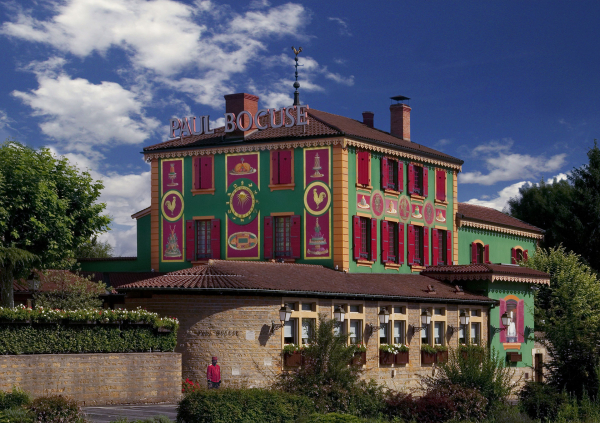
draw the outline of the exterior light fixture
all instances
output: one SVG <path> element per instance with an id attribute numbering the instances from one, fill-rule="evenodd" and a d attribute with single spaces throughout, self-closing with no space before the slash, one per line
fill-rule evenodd
<path id="1" fill-rule="evenodd" d="M 424 310 L 421 315 L 421 325 L 423 326 L 419 327 L 413 326 L 413 335 L 414 335 L 418 332 L 423 329 L 426 329 L 431 323 L 431 314 L 428 310 Z"/>
<path id="2" fill-rule="evenodd" d="M 281 324 L 276 324 L 272 319 L 272 324 L 270 332 L 272 334 L 278 329 L 282 328 L 282 327 L 286 324 L 284 323 L 289 321 L 291 317 L 292 311 L 288 304 L 287 303 L 283 305 L 279 311 L 280 323 Z"/>
<path id="3" fill-rule="evenodd" d="M 379 326 L 376 326 L 372 324 L 369 324 L 369 330 L 371 334 L 376 330 L 380 329 L 380 328 L 389 323 L 389 320 L 390 314 L 386 307 L 382 307 L 379 313 L 378 312 L 379 322 Z"/>
<path id="4" fill-rule="evenodd" d="M 468 325 L 470 319 L 465 310 L 461 310 L 459 318 L 460 324 L 462 326 Z M 448 328 L 449 335 L 452 336 L 457 330 L 458 332 L 458 327 L 457 327 L 453 325 L 449 325 Z"/>
<path id="5" fill-rule="evenodd" d="M 339 305 L 335 308 L 334 313 L 334 319 L 341 323 L 343 323 L 345 320 L 345 313 L 343 308 L 341 308 L 343 307 Z"/>
<path id="6" fill-rule="evenodd" d="M 502 331 L 506 330 L 509 324 L 509 317 L 507 313 L 505 312 L 504 312 L 501 317 L 501 323 L 503 327 L 501 328 L 497 328 L 492 326 L 491 329 L 492 334 L 498 333 Z"/>

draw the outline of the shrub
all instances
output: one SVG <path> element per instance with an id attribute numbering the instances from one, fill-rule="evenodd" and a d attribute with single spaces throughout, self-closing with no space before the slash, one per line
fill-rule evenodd
<path id="1" fill-rule="evenodd" d="M 531 419 L 528 415 L 520 412 L 519 407 L 514 406 L 504 403 L 503 403 L 496 406 L 493 411 L 488 417 L 487 423 L 539 423 L 539 421 L 535 421 Z"/>
<path id="2" fill-rule="evenodd" d="M 530 417 L 534 419 L 546 420 L 555 420 L 561 407 L 568 399 L 567 394 L 558 392 L 553 386 L 544 383 L 536 382 L 527 382 L 523 388 L 519 393 L 519 403 L 522 410 Z"/>
<path id="3" fill-rule="evenodd" d="M 360 423 L 363 421 L 361 419 L 355 416 L 346 414 L 335 413 L 321 414 L 316 413 L 307 417 L 299 419 L 298 423 Z"/>
<path id="4" fill-rule="evenodd" d="M 294 421 L 303 415 L 309 415 L 315 411 L 309 399 L 284 392 L 262 389 L 221 389 L 217 390 L 206 390 L 187 393 L 178 406 L 177 419 L 178 423 L 195 423 L 205 421 L 216 423 L 271 423 L 289 421 Z"/>
<path id="5" fill-rule="evenodd" d="M 33 413 L 29 410 L 25 408 L 21 407 L 16 407 L 6 410 L 0 411 L 0 423 L 34 423 L 34 417 Z"/>
<path id="6" fill-rule="evenodd" d="M 152 417 L 144 420 L 140 420 L 130 421 L 126 418 L 121 418 L 111 422 L 109 423 L 175 423 L 167 417 L 162 415 L 157 415 L 159 416 Z"/>
<path id="7" fill-rule="evenodd" d="M 309 340 L 310 348 L 304 349 L 304 365 L 296 370 L 282 373 L 274 387 L 283 391 L 303 396 L 312 400 L 318 412 L 323 413 L 337 412 L 354 414 L 363 417 L 376 417 L 383 410 L 384 404 L 383 388 L 372 382 L 366 382 L 359 379 L 362 369 L 358 366 L 348 366 L 356 350 L 353 346 L 347 346 L 348 334 L 334 334 L 335 321 L 320 317 L 318 326 Z"/>
<path id="8" fill-rule="evenodd" d="M 31 404 L 31 399 L 30 395 L 26 392 L 15 387 L 14 386 L 11 392 L 6 392 L 0 391 L 0 410 L 7 410 L 12 408 L 25 406 Z"/>
<path id="9" fill-rule="evenodd" d="M 463 388 L 474 389 L 480 392 L 487 401 L 488 411 L 502 402 L 512 393 L 516 385 L 511 379 L 515 371 L 505 366 L 505 362 L 497 352 L 493 350 L 487 350 L 482 354 L 467 354 L 466 359 L 459 350 L 452 350 L 448 362 L 440 364 L 438 373 L 433 377 L 425 377 L 424 382 L 429 390 L 438 390 L 451 385 L 456 385 Z"/>
<path id="10" fill-rule="evenodd" d="M 31 406 L 31 410 L 34 414 L 36 423 L 84 423 L 85 419 L 75 400 L 69 399 L 59 395 L 50 396 L 40 397 L 34 400 Z"/>

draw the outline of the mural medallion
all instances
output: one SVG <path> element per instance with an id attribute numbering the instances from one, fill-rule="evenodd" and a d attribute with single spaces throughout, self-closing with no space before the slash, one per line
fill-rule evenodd
<path id="1" fill-rule="evenodd" d="M 428 202 L 428 203 L 425 204 L 424 211 L 424 219 L 427 225 L 431 225 L 432 224 L 434 220 L 435 214 L 434 208 L 432 204 Z"/>
<path id="2" fill-rule="evenodd" d="M 394 216 L 398 214 L 398 200 L 388 199 L 386 197 L 385 202 L 386 206 L 385 209 L 385 213 L 390 215 L 394 215 Z"/>
<path id="3" fill-rule="evenodd" d="M 406 196 L 401 196 L 398 202 L 399 218 L 404 222 L 408 222 L 411 216 L 411 206 L 409 198 Z"/>
<path id="4" fill-rule="evenodd" d="M 259 194 L 255 184 L 251 181 L 247 179 L 239 179 L 227 189 L 227 194 L 229 197 L 227 204 L 229 207 L 228 216 L 233 222 L 242 224 L 251 222 L 256 216 L 258 212 L 257 205 L 259 202 L 256 197 Z"/>
<path id="5" fill-rule="evenodd" d="M 166 192 L 163 198 L 161 208 L 162 208 L 163 216 L 165 219 L 171 222 L 177 221 L 181 217 L 183 213 L 183 198 L 180 192 L 173 190 Z"/>
<path id="6" fill-rule="evenodd" d="M 442 223 L 446 223 L 446 209 L 441 208 L 437 208 L 435 211 L 435 218 L 436 222 Z"/>
<path id="7" fill-rule="evenodd" d="M 327 211 L 331 202 L 331 195 L 329 187 L 322 182 L 314 182 L 308 186 L 305 192 L 304 201 L 306 209 L 312 214 L 317 216 L 321 215 Z"/>
<path id="8" fill-rule="evenodd" d="M 375 192 L 372 196 L 371 203 L 371 207 L 373 212 L 377 217 L 381 217 L 384 211 L 385 207 L 384 199 L 381 193 L 379 192 Z"/>

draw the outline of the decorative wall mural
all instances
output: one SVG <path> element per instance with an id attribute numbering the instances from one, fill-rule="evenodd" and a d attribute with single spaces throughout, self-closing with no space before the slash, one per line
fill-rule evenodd
<path id="1" fill-rule="evenodd" d="M 412 210 L 411 217 L 417 219 L 422 219 L 423 217 L 423 205 L 417 204 L 413 204 L 412 206 Z"/>
<path id="2" fill-rule="evenodd" d="M 382 216 L 383 212 L 384 212 L 385 206 L 383 195 L 379 192 L 375 192 L 372 196 L 371 203 L 371 208 L 373 212 L 374 215 L 378 217 Z"/>
<path id="3" fill-rule="evenodd" d="M 385 212 L 387 214 L 394 215 L 398 214 L 398 201 L 396 200 L 385 199 L 385 205 L 386 203 Z"/>
<path id="4" fill-rule="evenodd" d="M 313 182 L 320 181 L 329 186 L 331 185 L 330 180 L 330 173 L 329 169 L 330 157 L 330 147 L 319 147 L 317 148 L 310 148 L 304 149 L 304 160 L 305 164 L 304 173 L 304 186 L 305 188 Z"/>
<path id="5" fill-rule="evenodd" d="M 229 213 L 226 221 L 226 234 L 227 240 L 226 259 L 259 259 L 260 221 L 260 213 L 257 213 L 258 217 L 249 223 L 239 224 L 230 219 L 231 215 Z"/>
<path id="6" fill-rule="evenodd" d="M 410 201 L 408 197 L 406 196 L 401 196 L 398 202 L 399 218 L 404 222 L 408 222 L 411 216 L 411 210 L 412 212 Z"/>
<path id="7" fill-rule="evenodd" d="M 371 196 L 366 194 L 361 193 L 357 193 L 357 207 L 360 209 L 366 210 L 370 210 L 371 206 L 370 205 Z"/>
<path id="8" fill-rule="evenodd" d="M 305 192 L 304 201 L 306 209 L 313 215 L 320 215 L 324 213 L 328 210 L 331 203 L 331 194 L 329 188 L 322 182 L 314 182 L 309 185 Z"/>
<path id="9" fill-rule="evenodd" d="M 160 165 L 161 175 L 161 229 L 160 236 L 161 260 L 164 262 L 180 262 L 184 261 L 184 226 L 183 222 L 184 204 L 183 194 L 184 182 L 183 176 L 184 172 L 184 162 L 182 158 L 174 159 L 162 160 Z"/>
<path id="10" fill-rule="evenodd" d="M 331 237 L 331 222 L 332 214 L 331 205 L 332 201 L 331 180 L 331 152 L 330 147 L 305 148 L 303 152 L 304 160 L 303 166 L 304 174 L 304 223 L 302 228 L 303 234 L 303 253 L 304 259 L 328 259 L 332 258 Z"/>
<path id="11" fill-rule="evenodd" d="M 435 213 L 435 218 L 436 222 L 442 223 L 446 223 L 446 209 L 440 208 L 436 208 Z"/>
<path id="12" fill-rule="evenodd" d="M 229 200 L 225 203 L 229 206 L 228 217 L 234 222 L 240 224 L 251 222 L 257 216 L 259 200 L 257 198 L 259 192 L 255 184 L 248 179 L 239 179 L 228 188 L 227 193 Z"/>
<path id="13" fill-rule="evenodd" d="M 434 206 L 429 202 L 425 204 L 424 211 L 424 219 L 427 225 L 431 225 L 433 223 L 435 216 Z"/>
<path id="14" fill-rule="evenodd" d="M 253 183 L 258 187 L 260 187 L 259 173 L 259 153 L 244 153 L 240 154 L 232 154 L 226 155 L 226 172 L 227 188 L 238 179 L 243 178 L 247 179 Z"/>

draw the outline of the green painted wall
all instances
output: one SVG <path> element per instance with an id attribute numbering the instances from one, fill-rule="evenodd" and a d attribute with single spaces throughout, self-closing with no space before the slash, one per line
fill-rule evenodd
<path id="1" fill-rule="evenodd" d="M 471 264 L 471 245 L 474 241 L 479 240 L 485 244 L 489 244 L 490 263 L 511 264 L 511 248 L 519 246 L 528 251 L 529 256 L 534 254 L 537 244 L 537 240 L 529 238 L 513 235 L 463 226 L 458 230 L 459 234 L 459 264 Z"/>
<path id="2" fill-rule="evenodd" d="M 350 272 L 365 273 L 411 273 L 411 268 L 407 264 L 408 232 L 406 224 L 404 237 L 405 253 L 404 263 L 399 270 L 393 269 L 386 269 L 381 260 L 381 228 L 380 224 L 377 225 L 378 237 L 378 259 L 371 267 L 359 266 L 353 258 L 353 234 L 352 219 L 358 212 L 370 214 L 374 217 L 370 210 L 358 209 L 356 199 L 358 193 L 369 193 L 365 190 L 361 190 L 356 187 L 357 174 L 356 165 L 356 151 L 353 149 L 349 149 L 348 158 L 349 190 L 348 197 L 349 201 L 350 243 Z M 453 175 L 452 171 L 447 171 L 447 198 L 448 202 L 447 209 L 446 223 L 442 224 L 436 221 L 430 228 L 436 227 L 452 231 L 453 200 L 452 196 L 453 184 Z M 384 192 L 381 189 L 381 160 L 384 156 L 371 151 L 371 184 L 373 188 L 373 193 L 377 191 Z M 428 168 L 428 196 L 425 202 L 430 202 L 434 204 L 435 196 L 435 167 L 423 165 Z M 403 195 L 407 195 L 408 167 L 409 161 L 403 161 L 404 183 Z M 431 264 L 432 249 L 430 241 L 429 259 Z M 384 198 L 394 199 L 397 197 L 384 195 Z M 377 219 L 382 221 L 386 214 Z M 400 216 L 394 216 L 388 215 L 386 216 L 398 218 Z M 417 221 L 423 222 L 423 218 Z M 431 240 L 431 230 L 429 236 Z"/>
<path id="3" fill-rule="evenodd" d="M 263 252 L 264 218 L 272 213 L 285 212 L 290 212 L 303 217 L 304 209 L 304 193 L 303 148 L 295 148 L 294 153 L 294 178 L 295 186 L 294 190 L 279 190 L 273 191 L 268 187 L 270 180 L 270 150 L 259 151 L 260 190 L 256 197 L 259 202 L 258 207 L 260 211 L 260 260 L 263 260 Z M 227 183 L 225 168 L 225 154 L 214 155 L 215 195 L 206 194 L 193 196 L 191 192 L 193 177 L 193 157 L 184 157 L 184 220 L 191 220 L 195 216 L 214 216 L 221 219 L 221 259 L 226 258 L 226 232 L 225 219 L 229 209 L 226 183 Z M 170 263 L 160 261 L 160 272 L 168 272 L 190 267 L 192 263 L 186 262 Z M 324 259 L 312 260 L 297 259 L 296 263 L 306 263 L 317 264 L 333 268 L 333 259 Z M 302 239 L 301 244 L 302 252 L 306 240 Z M 332 164 L 332 155 L 330 151 L 330 165 Z M 331 239 L 331 248 L 333 248 L 333 239 Z M 161 183 L 159 174 L 159 187 Z M 304 218 L 301 224 L 304 225 Z"/>
<path id="4" fill-rule="evenodd" d="M 522 355 L 522 362 L 506 364 L 515 367 L 531 367 L 533 363 L 532 349 L 534 348 L 533 332 L 534 328 L 534 295 L 530 284 L 514 282 L 496 282 L 492 283 L 487 281 L 473 281 L 463 283 L 463 287 L 467 290 L 478 292 L 482 292 L 490 298 L 496 300 L 504 299 L 509 295 L 515 296 L 520 300 L 524 300 L 524 318 L 525 336 L 525 342 L 521 344 L 520 349 L 505 349 L 503 344 L 500 341 L 500 333 L 492 334 L 491 327 L 499 328 L 502 327 L 500 320 L 500 308 L 497 306 L 490 310 L 489 327 L 489 346 L 500 353 L 501 357 L 505 357 L 507 352 L 520 352 Z"/>

